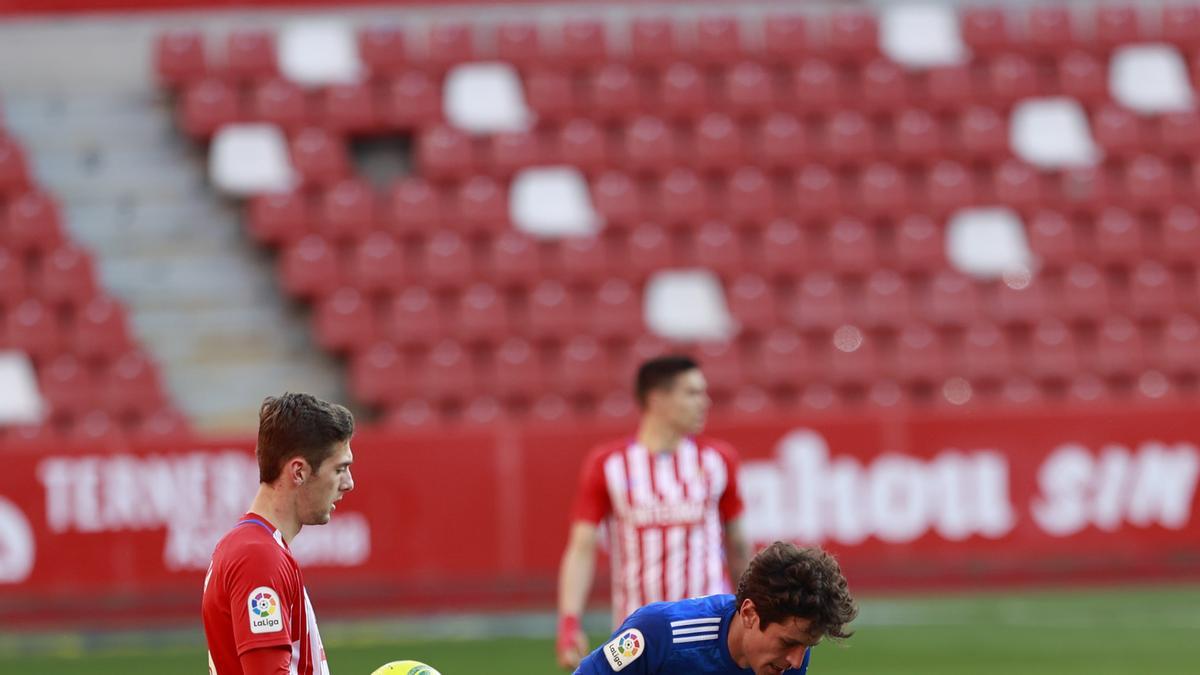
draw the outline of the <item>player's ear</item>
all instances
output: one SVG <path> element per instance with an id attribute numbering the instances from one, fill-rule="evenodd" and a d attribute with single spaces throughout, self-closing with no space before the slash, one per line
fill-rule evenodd
<path id="1" fill-rule="evenodd" d="M 295 457 L 288 461 L 287 468 L 287 472 L 289 477 L 295 486 L 302 485 L 310 473 L 307 461 L 301 457 Z"/>
<path id="2" fill-rule="evenodd" d="M 757 624 L 759 618 L 753 600 L 747 598 L 742 601 L 738 611 L 744 623 L 745 627 L 750 628 L 754 628 Z"/>

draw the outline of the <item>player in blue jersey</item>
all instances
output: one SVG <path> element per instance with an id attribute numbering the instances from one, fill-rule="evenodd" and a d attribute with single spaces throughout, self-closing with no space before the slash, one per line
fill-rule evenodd
<path id="1" fill-rule="evenodd" d="M 734 674 L 777 675 L 785 672 L 805 675 L 813 647 L 826 636 L 837 639 L 851 636 L 846 626 L 856 617 L 858 611 L 838 564 L 828 553 L 815 548 L 799 548 L 789 543 L 777 542 L 756 555 L 738 583 L 737 596 L 724 594 L 648 605 L 631 614 L 611 638 L 583 660 L 574 675 L 605 675 L 626 671 L 630 675 L 719 675 Z"/>

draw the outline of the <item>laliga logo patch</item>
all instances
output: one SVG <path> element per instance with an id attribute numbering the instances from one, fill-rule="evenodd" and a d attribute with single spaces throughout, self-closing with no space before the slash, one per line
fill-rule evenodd
<path id="1" fill-rule="evenodd" d="M 621 670 L 637 659 L 644 651 L 645 639 L 642 633 L 637 628 L 630 628 L 622 632 L 615 638 L 605 645 L 604 652 L 606 658 L 614 672 Z"/>
<path id="2" fill-rule="evenodd" d="M 279 606 L 278 594 L 272 589 L 266 586 L 257 588 L 250 592 L 248 599 L 249 619 L 251 632 L 256 634 L 278 632 L 282 630 L 282 618 Z"/>

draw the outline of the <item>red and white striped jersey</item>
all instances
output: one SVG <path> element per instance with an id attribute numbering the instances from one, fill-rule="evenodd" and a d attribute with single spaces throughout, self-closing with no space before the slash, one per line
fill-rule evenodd
<path id="1" fill-rule="evenodd" d="M 244 675 L 239 657 L 251 649 L 282 646 L 291 647 L 290 675 L 330 675 L 326 656 L 312 607 L 299 568 L 281 534 L 268 520 L 249 512 L 216 545 L 205 581 L 202 603 L 202 618 L 208 647 L 210 675 Z"/>
<path id="2" fill-rule="evenodd" d="M 597 447 L 585 461 L 572 519 L 607 525 L 612 576 L 614 625 L 619 625 L 632 611 L 652 602 L 729 592 L 730 586 L 724 552 L 723 524 L 739 515 L 744 506 L 736 485 L 737 455 L 732 446 L 708 438 L 684 439 L 673 452 L 652 453 L 634 441 L 626 440 Z"/>

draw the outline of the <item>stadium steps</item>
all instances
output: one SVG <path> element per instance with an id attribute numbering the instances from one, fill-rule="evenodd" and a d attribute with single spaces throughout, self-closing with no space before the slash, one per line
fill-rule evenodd
<path id="1" fill-rule="evenodd" d="M 52 93 L 21 92 L 4 98 L 6 124 L 27 144 L 38 179 L 61 200 L 63 217 L 75 238 L 93 250 L 104 285 L 129 305 L 134 330 L 162 362 L 167 387 L 198 428 L 211 431 L 252 429 L 262 396 L 286 390 L 300 390 L 343 401 L 342 377 L 332 360 L 311 344 L 305 315 L 281 295 L 275 284 L 272 258 L 258 251 L 245 236 L 236 205 L 222 200 L 206 188 L 203 154 L 172 131 L 168 106 L 154 94 L 119 89 L 109 93 L 73 93 L 68 100 Z"/>

